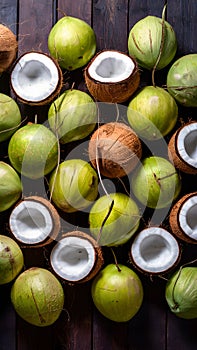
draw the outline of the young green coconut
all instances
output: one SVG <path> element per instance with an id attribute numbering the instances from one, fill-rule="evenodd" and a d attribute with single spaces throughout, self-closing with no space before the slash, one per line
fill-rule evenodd
<path id="1" fill-rule="evenodd" d="M 189 122 L 177 129 L 172 136 L 168 144 L 168 152 L 169 158 L 173 163 L 175 167 L 185 173 L 192 174 L 197 174 L 197 122 Z"/>
<path id="2" fill-rule="evenodd" d="M 10 282 L 14 280 L 16 277 L 21 271 L 24 265 L 24 259 L 22 251 L 18 244 L 11 238 L 4 235 L 0 235 L 0 285 L 2 285 Z"/>
<path id="3" fill-rule="evenodd" d="M 10 138 L 15 131 L 17 130 L 20 125 L 21 121 L 21 113 L 18 105 L 13 98 L 10 97 L 4 94 L 0 93 L 0 142 L 2 142 Z"/>
<path id="4" fill-rule="evenodd" d="M 89 142 L 88 152 L 91 163 L 95 169 L 99 168 L 100 173 L 105 176 L 111 178 L 121 177 L 126 175 L 132 171 L 138 163 L 141 157 L 142 153 L 142 148 L 141 143 L 138 137 L 134 131 L 130 127 L 123 123 L 117 122 L 113 122 L 104 124 L 97 129 L 93 134 Z"/>
<path id="5" fill-rule="evenodd" d="M 104 262 L 103 253 L 101 248 L 97 242 L 89 235 L 81 231 L 73 231 L 62 235 L 62 238 L 58 242 L 53 248 L 51 252 L 50 258 L 50 262 L 53 270 L 58 277 L 67 282 L 71 284 L 79 283 L 83 283 L 88 281 L 94 277 L 100 270 Z"/>
<path id="6" fill-rule="evenodd" d="M 12 64 L 16 57 L 16 55 L 18 47 L 18 43 L 15 34 L 6 26 L 2 24 L 0 24 L 0 74 L 8 69 Z"/>
<path id="7" fill-rule="evenodd" d="M 183 196 L 175 203 L 170 212 L 169 221 L 171 229 L 175 236 L 185 242 L 192 244 L 197 244 L 197 192 L 193 192 L 187 194 Z"/>
<path id="8" fill-rule="evenodd" d="M 36 196 L 29 196 L 31 197 L 26 197 L 15 206 L 10 215 L 9 224 L 10 230 L 15 240 L 24 246 L 28 246 L 35 247 L 44 246 L 50 243 L 56 239 L 59 233 L 60 229 L 60 219 L 59 215 L 53 205 L 46 199 L 42 197 Z"/>
<path id="9" fill-rule="evenodd" d="M 170 232 L 160 227 L 155 226 L 144 229 L 137 234 L 131 245 L 131 248 L 129 254 L 131 263 L 139 270 L 144 273 L 150 275 L 161 275 L 167 273 L 177 265 L 180 259 L 180 249 L 179 245 L 177 241 Z"/>
<path id="10" fill-rule="evenodd" d="M 64 291 L 62 286 L 58 279 L 49 271 L 43 268 L 36 267 L 32 267 L 20 274 L 15 281 L 12 287 L 11 292 L 11 300 L 14 308 L 17 314 L 23 319 L 27 322 L 33 325 L 40 327 L 44 327 L 52 325 L 59 317 L 63 309 L 64 301 Z"/>
<path id="11" fill-rule="evenodd" d="M 10 208 L 18 201 L 22 194 L 22 185 L 21 180 L 18 174 L 13 167 L 6 163 L 2 161 L 0 161 L 0 212 L 6 211 L 6 210 Z"/>
<path id="12" fill-rule="evenodd" d="M 53 58 L 46 54 L 39 52 L 27 52 L 18 58 L 12 68 L 10 82 L 12 90 L 20 101 L 26 104 L 33 105 L 43 105 L 47 104 L 51 101 L 56 97 L 57 97 L 61 90 L 63 81 L 63 76 L 60 68 L 57 62 Z"/>

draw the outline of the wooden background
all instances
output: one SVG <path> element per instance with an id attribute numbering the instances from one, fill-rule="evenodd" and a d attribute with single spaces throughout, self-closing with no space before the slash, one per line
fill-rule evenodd
<path id="1" fill-rule="evenodd" d="M 151 278 L 140 275 L 144 286 L 144 302 L 138 314 L 129 322 L 123 324 L 111 322 L 102 316 L 94 307 L 90 295 L 90 283 L 75 287 L 64 285 L 66 301 L 65 308 L 58 321 L 52 326 L 45 328 L 38 328 L 30 325 L 17 317 L 10 302 L 10 285 L 0 286 L 0 350 L 101 350 L 111 349 L 116 350 L 159 350 L 197 350 L 197 325 L 196 320 L 185 320 L 179 319 L 170 312 L 165 302 L 164 291 L 166 281 L 160 278 Z M 164 0 L 41 0 L 0 0 L 0 22 L 6 25 L 17 35 L 19 42 L 19 55 L 30 50 L 36 50 L 47 52 L 47 38 L 52 25 L 65 14 L 81 18 L 89 23 L 94 29 L 97 39 L 97 50 L 106 48 L 121 50 L 127 53 L 127 39 L 130 28 L 140 19 L 148 15 L 161 16 Z M 172 25 L 177 35 L 178 45 L 177 57 L 190 53 L 197 52 L 197 34 L 196 30 L 197 16 L 197 0 L 168 0 L 166 18 Z M 44 249 L 31 251 L 27 248 L 24 252 L 25 256 L 25 267 L 36 266 L 48 267 L 48 252 Z M 48 107 L 37 108 L 20 105 L 24 117 L 32 118 L 37 113 L 39 120 L 45 120 Z M 66 75 L 66 83 L 65 87 L 74 81 L 77 88 L 86 91 L 82 70 Z M 182 258 L 180 263 L 187 263 L 196 257 L 196 247 L 188 244 L 182 244 Z M 183 186 L 182 193 L 196 189 L 196 176 L 189 176 L 183 175 Z M 0 81 L 0 91 L 9 95 L 9 72 L 2 74 Z M 179 117 L 186 121 L 190 118 L 196 119 L 196 110 L 180 108 Z M 1 234 L 8 234 L 8 222 L 9 212 L 0 214 Z M 121 263 L 127 263 L 125 248 L 120 248 L 117 253 Z M 142 71 L 141 83 L 146 84 L 151 83 L 150 74 Z M 159 86 L 165 79 L 165 71 L 156 74 L 156 81 Z M 2 144 L 0 148 L 0 158 L 6 160 L 7 145 Z M 113 256 L 106 253 L 106 262 L 113 262 Z"/>

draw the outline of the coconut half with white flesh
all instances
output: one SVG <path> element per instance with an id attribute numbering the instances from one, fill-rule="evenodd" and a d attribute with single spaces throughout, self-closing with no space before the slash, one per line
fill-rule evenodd
<path id="1" fill-rule="evenodd" d="M 26 104 L 33 105 L 44 105 L 52 101 L 60 92 L 62 87 L 63 79 L 63 75 L 61 70 L 57 62 L 53 58 L 46 54 L 38 52 L 27 52 L 19 57 L 16 61 L 11 71 L 11 76 L 10 81 L 11 87 L 13 91 L 20 101 Z"/>
<path id="2" fill-rule="evenodd" d="M 59 241 L 53 248 L 51 252 L 50 259 L 51 266 L 56 275 L 65 281 L 71 284 L 80 283 L 86 282 L 94 277 L 98 272 L 101 268 L 104 262 L 103 256 L 102 249 L 98 244 L 92 237 L 85 233 L 80 231 L 73 231 L 62 235 L 62 237 Z"/>
<path id="3" fill-rule="evenodd" d="M 186 194 L 175 203 L 170 212 L 169 221 L 171 229 L 175 236 L 188 243 L 195 244 L 197 244 L 197 192 L 191 192 L 193 193 Z"/>
<path id="4" fill-rule="evenodd" d="M 129 253 L 132 264 L 136 266 L 137 269 L 146 274 L 155 275 L 163 274 L 168 272 L 178 264 L 180 257 L 180 247 L 177 241 L 171 233 L 165 229 L 155 226 L 144 229 L 138 233 L 131 245 L 131 248 Z"/>
<path id="5" fill-rule="evenodd" d="M 12 234 L 17 241 L 25 246 L 37 247 L 44 246 L 50 243 L 56 239 L 59 233 L 60 229 L 60 219 L 59 215 L 53 205 L 46 199 L 42 197 L 36 196 L 32 196 L 30 197 L 26 197 L 16 205 L 10 215 L 9 222 L 10 229 Z"/>
<path id="6" fill-rule="evenodd" d="M 175 167 L 181 170 L 182 172 L 190 174 L 197 174 L 197 122 L 191 122 L 184 125 L 177 130 L 172 136 L 169 142 L 168 147 L 169 158 L 173 161 Z"/>
<path id="7" fill-rule="evenodd" d="M 84 74 L 87 87 L 91 95 L 97 100 L 102 102 L 119 103 L 127 101 L 134 92 L 135 92 L 139 85 L 140 81 L 140 76 L 136 60 L 132 57 L 122 52 L 117 51 L 113 50 L 103 50 L 105 51 L 98 52 L 89 63 L 85 69 Z"/>

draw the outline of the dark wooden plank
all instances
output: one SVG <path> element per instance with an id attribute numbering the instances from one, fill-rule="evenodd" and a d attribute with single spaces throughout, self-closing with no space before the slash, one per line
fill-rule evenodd
<path id="1" fill-rule="evenodd" d="M 90 0 L 70 1 L 58 0 L 58 2 L 57 15 L 58 19 L 64 16 L 64 15 L 76 17 L 81 19 L 85 21 L 90 25 L 92 25 L 92 1 Z"/>
<path id="2" fill-rule="evenodd" d="M 11 303 L 10 298 L 11 283 L 3 286 L 0 286 L 0 349 L 3 350 L 15 350 L 16 348 L 16 316 Z"/>
<path id="3" fill-rule="evenodd" d="M 146 0 L 140 0 L 142 1 L 134 0 L 130 0 L 129 3 L 129 8 L 128 12 L 129 18 L 129 31 L 133 25 L 138 21 L 143 18 L 149 15 L 161 17 L 162 16 L 162 12 L 165 2 L 165 0 L 156 1 Z"/>

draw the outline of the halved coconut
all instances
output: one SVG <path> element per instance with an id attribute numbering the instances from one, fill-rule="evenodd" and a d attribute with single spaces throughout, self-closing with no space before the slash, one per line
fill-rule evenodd
<path id="1" fill-rule="evenodd" d="M 59 242 L 54 246 L 51 252 L 50 259 L 51 265 L 53 270 L 57 276 L 68 282 L 72 284 L 77 283 L 85 282 L 93 278 L 98 272 L 101 268 L 104 262 L 102 250 L 98 244 L 92 237 L 85 233 L 80 231 L 73 231 L 63 235 Z"/>
<path id="2" fill-rule="evenodd" d="M 146 274 L 152 274 L 156 275 L 163 274 L 167 272 L 176 266 L 179 260 L 180 256 L 180 249 L 179 245 L 177 241 L 170 232 L 163 228 L 154 226 L 155 227 L 150 227 L 140 231 L 134 240 L 131 245 L 130 254 L 131 261 L 136 267 L 138 269 Z"/>
<path id="3" fill-rule="evenodd" d="M 60 230 L 60 219 L 59 215 L 56 210 L 50 202 L 46 199 L 42 197 L 36 196 L 29 196 L 31 197 L 26 197 L 16 205 L 10 215 L 9 222 L 10 229 L 12 234 L 16 240 L 24 245 L 35 247 L 44 246 L 50 243 L 57 238 L 58 234 Z"/>
<path id="4" fill-rule="evenodd" d="M 15 34 L 6 26 L 2 24 L 0 24 L 0 74 L 8 69 L 11 65 L 15 59 L 18 47 L 18 43 Z"/>
<path id="5" fill-rule="evenodd" d="M 190 122 L 181 127 L 174 133 L 169 142 L 168 147 L 169 158 L 172 160 L 176 168 L 180 169 L 182 172 L 190 174 L 197 174 L 197 122 Z"/>
<path id="6" fill-rule="evenodd" d="M 192 244 L 197 244 L 197 192 L 193 192 L 183 196 L 183 197 L 178 200 L 172 208 L 170 212 L 169 221 L 171 229 L 175 236 L 176 236 L 182 240 Z"/>
<path id="7" fill-rule="evenodd" d="M 131 95 L 135 92 L 139 85 L 140 79 L 140 75 L 138 69 L 137 63 L 135 59 L 122 52 L 117 51 L 113 50 L 103 50 L 105 51 L 98 52 L 89 63 L 86 68 L 84 72 L 85 80 L 87 87 L 92 96 L 97 100 L 103 102 L 121 103 L 129 99 Z"/>
<path id="8" fill-rule="evenodd" d="M 11 86 L 13 91 L 21 102 L 31 105 L 43 105 L 48 103 L 54 99 L 59 94 L 62 87 L 63 77 L 62 72 L 57 62 L 53 58 L 46 54 L 38 52 L 27 52 L 18 58 L 11 71 Z"/>

